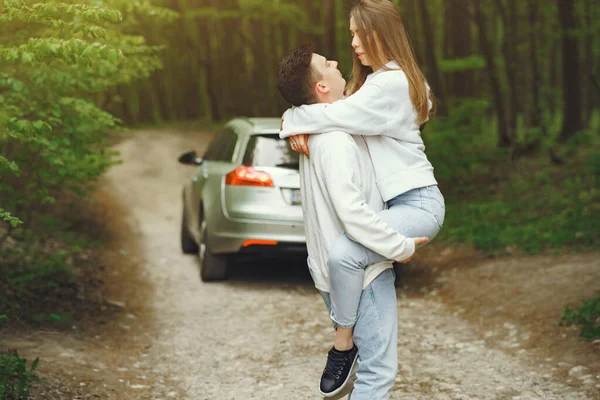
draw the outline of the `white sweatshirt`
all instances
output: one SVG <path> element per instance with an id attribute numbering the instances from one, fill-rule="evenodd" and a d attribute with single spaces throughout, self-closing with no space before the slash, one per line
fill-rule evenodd
<path id="1" fill-rule="evenodd" d="M 418 116 L 410 98 L 408 79 L 393 60 L 385 66 L 394 69 L 388 71 L 381 69 L 369 75 L 364 85 L 353 95 L 330 104 L 320 104 L 305 105 L 288 110 L 284 115 L 283 129 L 280 134 L 281 138 L 304 133 L 323 133 L 333 131 L 343 131 L 353 135 L 364 135 L 371 156 L 380 193 L 386 202 L 398 195 L 413 189 L 437 184 L 433 172 L 433 167 L 425 155 L 425 147 L 420 134 Z"/>
<path id="2" fill-rule="evenodd" d="M 402 260 L 411 256 L 415 250 L 414 240 L 397 233 L 378 216 L 377 212 L 383 210 L 385 206 L 374 180 L 374 171 L 364 138 L 337 131 L 314 136 L 309 142 L 310 158 L 301 155 L 300 166 L 300 181 L 308 254 L 308 267 L 318 290 L 329 292 L 330 286 L 328 259 L 330 247 L 344 232 L 352 239 L 377 253 L 392 260 Z M 380 273 L 392 266 L 390 260 L 366 267 L 363 288 L 368 286 Z"/>

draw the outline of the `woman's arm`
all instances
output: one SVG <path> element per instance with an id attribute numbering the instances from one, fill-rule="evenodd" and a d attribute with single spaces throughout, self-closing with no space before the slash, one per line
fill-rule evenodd
<path id="1" fill-rule="evenodd" d="M 387 101 L 391 101 L 383 93 L 382 88 L 376 83 L 367 83 L 359 91 L 348 97 L 329 104 L 321 103 L 302 106 L 287 110 L 284 115 L 283 129 L 279 135 L 283 138 L 303 133 L 313 134 L 339 130 L 352 134 L 369 135 L 384 135 L 388 128 L 389 114 Z"/>
<path id="2" fill-rule="evenodd" d="M 385 135 L 398 139 L 402 139 L 402 135 L 411 130 L 409 126 L 414 125 L 414 129 L 418 129 L 416 113 L 410 95 L 409 84 L 405 74 L 399 70 L 384 72 L 369 80 L 353 95 L 330 104 L 318 104 L 306 105 L 289 110 L 284 114 L 285 120 L 280 134 L 282 138 L 302 133 L 312 134 L 340 130 L 355 135 Z"/>

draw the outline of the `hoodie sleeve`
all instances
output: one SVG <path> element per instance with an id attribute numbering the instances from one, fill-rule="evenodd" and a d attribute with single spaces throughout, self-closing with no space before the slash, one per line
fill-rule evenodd
<path id="1" fill-rule="evenodd" d="M 387 131 L 389 117 L 386 96 L 382 95 L 381 86 L 367 82 L 360 90 L 348 97 L 330 104 L 324 103 L 305 105 L 287 110 L 284 115 L 283 129 L 280 133 L 280 137 L 284 138 L 298 134 L 306 133 L 313 134 L 334 131 L 343 131 L 350 134 L 375 135 L 382 135 Z"/>
<path id="2" fill-rule="evenodd" d="M 352 164 L 352 157 L 348 156 L 357 150 L 341 141 L 335 151 L 323 151 L 319 159 L 320 171 L 325 181 L 326 187 L 336 213 L 342 224 L 344 230 L 350 238 L 377 253 L 391 260 L 400 261 L 407 259 L 416 251 L 413 238 L 407 238 L 394 230 L 369 206 L 360 188 L 360 178 L 355 174 L 356 166 Z"/>
<path id="3" fill-rule="evenodd" d="M 415 112 L 409 92 L 409 85 L 405 75 L 402 71 L 386 71 L 366 82 L 358 91 L 344 99 L 328 104 L 321 103 L 302 106 L 287 110 L 284 115 L 283 129 L 280 133 L 281 138 L 306 133 L 311 134 L 322 133 L 339 130 L 350 134 L 367 136 L 384 135 L 398 139 L 405 129 L 401 129 L 407 122 L 414 120 Z"/>

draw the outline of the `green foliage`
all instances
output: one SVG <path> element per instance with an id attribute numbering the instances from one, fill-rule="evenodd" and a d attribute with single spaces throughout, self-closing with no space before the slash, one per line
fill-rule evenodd
<path id="1" fill-rule="evenodd" d="M 439 67 L 441 71 L 446 72 L 458 72 L 470 70 L 479 70 L 484 69 L 486 64 L 484 58 L 478 55 L 472 55 L 472 56 L 461 58 L 448 59 L 444 59 L 439 61 Z"/>
<path id="2" fill-rule="evenodd" d="M 55 326 L 59 328 L 66 326 L 72 318 L 97 300 L 93 292 L 95 288 L 95 277 L 94 270 L 97 266 L 90 256 L 97 243 L 89 238 L 87 232 L 98 232 L 99 226 L 95 224 L 93 219 L 81 219 L 77 214 L 95 211 L 72 206 L 64 207 L 63 214 L 71 213 L 74 215 L 42 215 L 36 222 L 36 232 L 22 229 L 15 232 L 0 250 L 0 315 L 5 315 L 12 320 L 17 320 Z M 86 282 L 86 293 L 89 292 L 90 298 L 82 297 L 81 286 L 82 279 Z M 39 232 L 53 231 L 51 239 Z"/>
<path id="3" fill-rule="evenodd" d="M 597 189 L 600 182 L 600 152 L 596 152 L 589 155 L 587 162 L 587 169 L 594 179 L 595 186 Z"/>
<path id="4" fill-rule="evenodd" d="M 152 5 L 146 1 L 113 0 L 100 2 L 92 0 L 39 3 L 21 0 L 5 0 L 0 8 L 0 55 L 3 65 L 0 78 L 0 220 L 14 228 L 26 217 L 26 225 L 32 222 L 31 217 L 45 205 L 54 204 L 58 194 L 66 190 L 83 196 L 88 192 L 90 183 L 116 162 L 116 153 L 105 150 L 107 143 L 107 132 L 122 128 L 121 121 L 100 108 L 112 98 L 105 95 L 108 89 L 147 77 L 162 66 L 158 54 L 160 47 L 147 45 L 143 36 L 129 34 L 141 18 L 153 19 L 156 24 L 176 18 L 176 13 Z"/>
<path id="5" fill-rule="evenodd" d="M 586 301 L 576 308 L 574 309 L 568 305 L 566 307 L 561 317 L 561 324 L 566 325 L 581 325 L 581 336 L 587 340 L 591 340 L 600 338 L 600 292 L 598 292 L 598 297 Z"/>
<path id="6" fill-rule="evenodd" d="M 191 7 L 186 9 L 182 16 L 187 20 L 195 20 L 199 18 L 207 18 L 220 20 L 229 19 L 238 19 L 242 18 L 265 21 L 275 24 L 284 23 L 305 32 L 310 32 L 318 34 L 323 34 L 323 28 L 313 26 L 306 11 L 303 6 L 286 1 L 280 1 L 276 8 L 271 4 L 262 0 L 238 0 L 237 8 L 227 9 L 223 9 L 212 7 Z"/>
<path id="7" fill-rule="evenodd" d="M 512 252 L 519 248 L 531 254 L 550 249 L 567 248 L 571 249 L 598 248 L 599 242 L 597 223 L 600 217 L 600 191 L 598 187 L 599 154 L 593 150 L 598 144 L 598 138 L 587 131 L 575 136 L 568 147 L 563 148 L 566 165 L 551 165 L 546 152 L 541 151 L 526 158 L 511 160 L 508 150 L 495 148 L 495 133 L 487 128 L 492 125 L 483 114 L 487 105 L 479 100 L 473 99 L 462 103 L 447 117 L 436 117 L 426 128 L 424 132 L 428 155 L 436 169 L 436 174 L 446 200 L 446 218 L 443 230 L 436 240 L 471 244 L 488 255 L 498 255 Z"/>
<path id="8" fill-rule="evenodd" d="M 37 379 L 34 373 L 39 363 L 39 358 L 35 359 L 29 368 L 27 366 L 27 360 L 20 357 L 15 349 L 4 352 L 0 352 L 0 399 L 5 400 L 25 400 L 30 398 L 30 388 L 32 383 Z"/>
<path id="9" fill-rule="evenodd" d="M 55 254 L 36 243 L 36 245 L 27 244 L 11 249 L 3 249 L 0 253 L 4 263 L 11 262 L 11 268 L 2 268 L 3 275 L 0 279 L 0 312 L 10 316 L 20 316 L 23 320 L 36 319 L 35 315 L 40 313 L 47 314 L 55 311 L 50 302 L 40 304 L 37 300 L 44 298 L 57 289 L 73 287 L 74 281 L 72 274 L 72 267 L 68 261 L 70 257 L 77 253 L 78 248 L 74 247 L 66 250 L 62 249 Z M 26 238 L 30 242 L 34 241 L 30 238 Z"/>

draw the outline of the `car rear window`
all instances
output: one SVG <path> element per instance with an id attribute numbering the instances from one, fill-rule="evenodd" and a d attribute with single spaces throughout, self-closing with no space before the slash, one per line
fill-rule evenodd
<path id="1" fill-rule="evenodd" d="M 299 169 L 299 153 L 292 150 L 287 139 L 280 139 L 278 134 L 258 134 L 251 137 L 248 143 L 243 160 L 243 164 L 249 166 L 279 167 L 295 169 Z"/>

